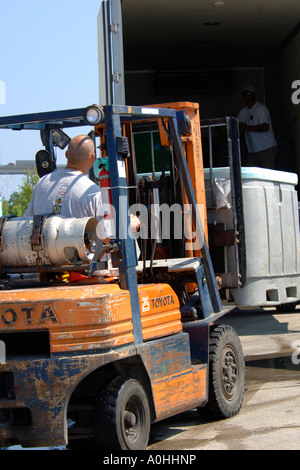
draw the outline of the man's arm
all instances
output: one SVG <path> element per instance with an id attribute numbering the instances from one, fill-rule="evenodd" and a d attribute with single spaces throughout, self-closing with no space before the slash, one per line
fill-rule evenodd
<path id="1" fill-rule="evenodd" d="M 240 122 L 239 125 L 241 130 L 243 130 L 255 132 L 264 132 L 269 130 L 269 124 L 266 122 L 263 123 L 258 125 L 253 125 L 253 126 L 245 124 L 244 122 Z"/>

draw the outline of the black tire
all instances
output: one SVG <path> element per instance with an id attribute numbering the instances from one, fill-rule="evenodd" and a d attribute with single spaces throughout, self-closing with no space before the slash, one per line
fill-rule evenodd
<path id="1" fill-rule="evenodd" d="M 113 450 L 142 450 L 146 448 L 149 438 L 151 421 L 148 400 L 143 388 L 137 380 L 133 379 L 126 379 L 118 377 L 113 380 L 101 390 L 96 400 L 95 411 L 95 427 L 94 431 L 97 447 Z"/>
<path id="2" fill-rule="evenodd" d="M 199 413 L 206 417 L 216 419 L 222 419 L 231 417 L 237 414 L 240 410 L 243 401 L 245 385 L 245 369 L 243 349 L 239 339 L 234 329 L 228 325 L 218 325 L 210 332 L 209 357 L 209 378 L 208 403 L 204 406 L 198 408 Z"/>

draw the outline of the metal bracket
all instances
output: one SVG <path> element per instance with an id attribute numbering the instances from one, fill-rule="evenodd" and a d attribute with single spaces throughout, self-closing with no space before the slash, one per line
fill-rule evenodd
<path id="1" fill-rule="evenodd" d="M 120 28 L 120 24 L 117 22 L 113 22 L 111 25 L 111 32 L 117 34 L 119 33 Z"/>
<path id="2" fill-rule="evenodd" d="M 130 152 L 128 138 L 126 137 L 121 136 L 117 136 L 116 138 L 116 142 L 117 152 L 123 159 L 127 158 L 130 156 Z"/>
<path id="3" fill-rule="evenodd" d="M 31 247 L 33 251 L 40 251 L 43 247 L 43 237 L 41 233 L 42 229 L 43 222 L 45 218 L 43 215 L 35 215 L 33 218 L 33 222 L 32 233 L 30 239 Z"/>
<path id="4" fill-rule="evenodd" d="M 121 73 L 115 71 L 112 76 L 112 80 L 113 82 L 118 83 L 121 81 Z"/>

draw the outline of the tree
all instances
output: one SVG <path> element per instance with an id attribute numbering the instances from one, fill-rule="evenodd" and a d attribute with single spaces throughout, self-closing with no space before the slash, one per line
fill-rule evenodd
<path id="1" fill-rule="evenodd" d="M 9 213 L 9 204 L 3 196 L 2 199 L 2 214 L 0 215 L 8 215 Z"/>
<path id="2" fill-rule="evenodd" d="M 4 199 L 3 210 L 3 214 L 11 215 L 15 215 L 19 217 L 23 216 L 31 199 L 33 190 L 39 178 L 38 173 L 34 170 L 28 169 L 22 180 L 22 184 L 18 192 L 16 191 L 12 193 L 9 199 L 8 203 Z M 6 207 L 8 211 L 5 211 Z"/>

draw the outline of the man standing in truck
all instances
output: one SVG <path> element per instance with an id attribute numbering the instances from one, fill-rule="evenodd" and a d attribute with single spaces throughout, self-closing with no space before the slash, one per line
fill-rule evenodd
<path id="1" fill-rule="evenodd" d="M 267 107 L 256 100 L 256 93 L 254 87 L 251 85 L 245 85 L 242 90 L 242 95 L 246 105 L 240 112 L 237 118 L 240 124 L 240 130 L 244 132 L 248 153 L 247 162 L 247 166 L 255 166 L 274 169 L 276 168 L 276 158 L 278 149 L 276 139 L 273 131 L 270 113 Z"/>

